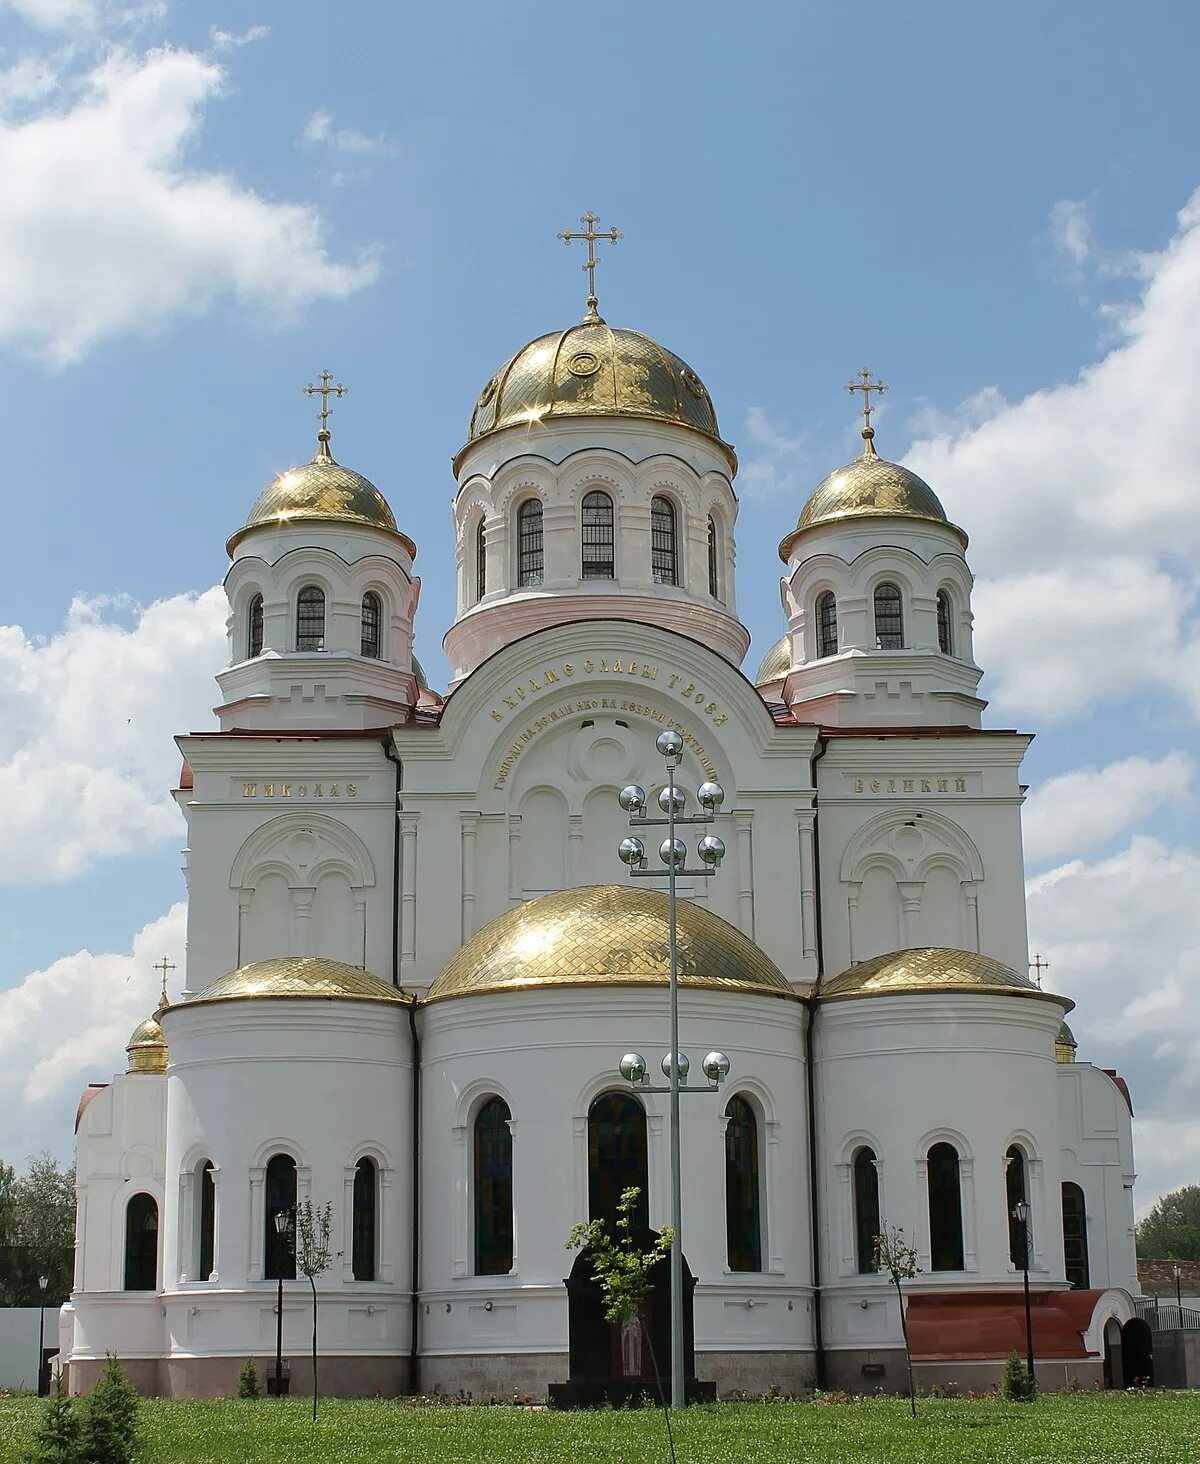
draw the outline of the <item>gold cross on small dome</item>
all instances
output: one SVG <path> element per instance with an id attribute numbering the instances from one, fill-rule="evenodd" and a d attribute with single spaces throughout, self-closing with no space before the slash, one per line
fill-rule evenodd
<path id="1" fill-rule="evenodd" d="M 160 1003 L 162 1009 L 170 1005 L 166 989 L 168 973 L 174 971 L 178 968 L 164 956 L 160 962 L 155 964 L 154 969 L 161 972 L 161 994 Z"/>
<path id="2" fill-rule="evenodd" d="M 857 374 L 860 380 L 847 383 L 846 388 L 850 393 L 863 392 L 864 402 L 862 413 L 864 419 L 863 438 L 869 443 L 874 434 L 870 419 L 873 409 L 870 398 L 872 392 L 883 394 L 888 388 L 887 384 L 881 381 L 871 381 L 871 369 L 863 367 Z"/>
<path id="3" fill-rule="evenodd" d="M 330 372 L 323 370 L 319 375 L 320 385 L 308 384 L 302 388 L 302 393 L 310 397 L 320 395 L 322 399 L 320 414 L 320 427 L 318 439 L 323 448 L 327 447 L 330 437 L 328 422 L 331 411 L 329 404 L 330 396 L 340 398 L 348 394 L 348 388 L 342 384 L 331 385 L 333 378 Z"/>
<path id="4" fill-rule="evenodd" d="M 615 245 L 623 236 L 614 228 L 607 231 L 597 231 L 594 226 L 599 223 L 599 218 L 589 210 L 579 221 L 584 224 L 584 231 L 563 231 L 557 236 L 569 247 L 572 241 L 586 241 L 588 250 L 587 262 L 581 267 L 587 272 L 589 280 L 587 310 L 583 319 L 584 324 L 602 323 L 598 313 L 598 302 L 595 290 L 595 269 L 600 261 L 595 254 L 595 242 L 603 239 Z"/>

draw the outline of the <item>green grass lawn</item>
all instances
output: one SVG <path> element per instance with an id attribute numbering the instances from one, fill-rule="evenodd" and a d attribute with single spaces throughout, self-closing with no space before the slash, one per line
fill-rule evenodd
<path id="1" fill-rule="evenodd" d="M 875 1399 L 846 1403 L 727 1404 L 693 1408 L 675 1421 L 679 1464 L 748 1464 L 754 1461 L 837 1461 L 842 1464 L 901 1464 L 905 1461 L 984 1461 L 988 1464 L 1165 1464 L 1200 1460 L 1200 1394 L 1112 1394 L 1049 1395 L 1033 1404 L 1006 1404 L 996 1399 L 923 1400 L 915 1422 L 905 1400 Z M 538 1464 L 651 1464 L 666 1458 L 662 1415 L 656 1412 L 555 1413 L 495 1407 L 410 1406 L 400 1402 L 322 1400 L 319 1421 L 313 1426 L 305 1399 L 244 1401 L 149 1400 L 143 1405 L 144 1460 L 214 1464 L 219 1461 L 338 1464 L 363 1460 L 427 1461 L 431 1464 L 489 1464 L 490 1460 Z M 36 1424 L 38 1404 L 29 1397 L 0 1398 L 0 1461 L 19 1460 Z"/>

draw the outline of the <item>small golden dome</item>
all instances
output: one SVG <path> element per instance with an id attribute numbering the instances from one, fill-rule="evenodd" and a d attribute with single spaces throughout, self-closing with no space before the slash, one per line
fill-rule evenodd
<path id="1" fill-rule="evenodd" d="M 960 528 L 950 523 L 936 494 L 919 476 L 902 466 L 880 458 L 873 445 L 873 428 L 863 431 L 864 450 L 857 459 L 828 475 L 810 495 L 801 512 L 794 534 L 823 524 L 864 517 L 900 517 L 937 523 L 949 527 L 966 547 L 967 537 Z M 780 546 L 781 557 L 787 560 L 786 548 L 793 538 L 790 533 Z"/>
<path id="2" fill-rule="evenodd" d="M 128 1056 L 127 1073 L 143 1073 L 161 1074 L 167 1071 L 169 1052 L 168 1045 L 162 1028 L 156 1018 L 151 1017 L 140 1023 L 134 1030 L 126 1046 Z"/>
<path id="3" fill-rule="evenodd" d="M 472 413 L 468 443 L 508 426 L 529 426 L 567 417 L 616 416 L 670 421 L 699 431 L 717 442 L 736 468 L 734 450 L 720 438 L 715 412 L 708 391 L 696 373 L 682 359 L 638 331 L 612 328 L 602 321 L 586 322 L 533 340 L 497 369 L 485 386 Z"/>
<path id="4" fill-rule="evenodd" d="M 225 1001 L 263 999 L 282 1000 L 305 999 L 367 1001 L 404 1004 L 410 1000 L 407 994 L 363 969 L 320 957 L 278 957 L 250 963 L 222 976 L 181 1005 L 190 1006 Z"/>
<path id="5" fill-rule="evenodd" d="M 322 433 L 317 453 L 309 463 L 290 468 L 276 477 L 260 494 L 249 514 L 246 524 L 229 538 L 226 548 L 231 555 L 242 538 L 254 528 L 297 522 L 335 522 L 363 525 L 394 535 L 415 558 L 416 549 L 411 540 L 398 530 L 393 513 L 380 491 L 364 477 L 336 462 L 329 452 L 327 431 Z"/>
<path id="6" fill-rule="evenodd" d="M 1055 1001 L 1068 1010 L 1074 1005 L 1062 997 L 1043 991 L 1029 978 L 980 953 L 947 948 L 916 948 L 882 954 L 857 964 L 822 984 L 818 993 L 824 1000 L 917 993 L 934 994 L 952 991 L 1027 997 Z"/>
<path id="7" fill-rule="evenodd" d="M 1076 1062 L 1077 1042 L 1065 1020 L 1061 1025 L 1055 1041 L 1055 1055 L 1058 1063 L 1071 1063 Z"/>
<path id="8" fill-rule="evenodd" d="M 540 896 L 494 919 L 460 949 L 429 988 L 426 998 L 429 1002 L 475 994 L 583 986 L 656 986 L 669 984 L 668 903 L 665 893 L 620 886 L 587 886 Z M 680 988 L 738 991 L 781 997 L 793 995 L 785 978 L 767 956 L 732 925 L 696 904 L 683 899 L 678 903 L 677 942 Z"/>
<path id="9" fill-rule="evenodd" d="M 756 688 L 783 681 L 791 670 L 791 645 L 790 634 L 785 633 L 767 652 L 762 659 L 754 677 Z"/>

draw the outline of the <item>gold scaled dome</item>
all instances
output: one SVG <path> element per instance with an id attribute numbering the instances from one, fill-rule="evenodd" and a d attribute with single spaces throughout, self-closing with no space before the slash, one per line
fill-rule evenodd
<path id="1" fill-rule="evenodd" d="M 909 994 L 936 994 L 950 992 L 975 992 L 983 994 L 1016 996 L 1054 1001 L 1068 1011 L 1074 1004 L 1065 998 L 1044 991 L 1026 976 L 983 954 L 955 949 L 934 947 L 909 949 L 882 954 L 859 963 L 822 984 L 818 994 L 826 1000 Z"/>
<path id="2" fill-rule="evenodd" d="M 1068 1024 L 1064 1021 L 1061 1025 L 1055 1041 L 1055 1055 L 1058 1063 L 1075 1063 L 1077 1053 L 1077 1042 Z"/>
<path id="3" fill-rule="evenodd" d="M 720 438 L 714 407 L 705 385 L 686 362 L 647 336 L 631 329 L 614 329 L 602 321 L 587 322 L 542 336 L 523 347 L 497 370 L 484 387 L 472 414 L 467 443 L 506 427 L 534 425 L 568 417 L 623 417 L 669 421 L 701 432 L 717 442 L 736 467 L 733 449 Z"/>
<path id="4" fill-rule="evenodd" d="M 796 526 L 796 533 L 824 524 L 865 517 L 899 517 L 936 523 L 949 527 L 966 547 L 967 535 L 950 522 L 937 496 L 927 483 L 909 469 L 881 458 L 874 448 L 872 428 L 863 430 L 864 450 L 856 460 L 828 475 L 814 490 L 803 507 Z M 781 557 L 787 558 L 786 547 L 792 539 L 790 534 L 781 547 Z"/>
<path id="5" fill-rule="evenodd" d="M 791 670 L 791 647 L 790 634 L 785 633 L 765 654 L 755 675 L 755 686 L 761 687 L 784 680 Z"/>
<path id="6" fill-rule="evenodd" d="M 127 1073 L 160 1074 L 167 1072 L 169 1054 L 168 1045 L 162 1027 L 154 1016 L 140 1023 L 134 1030 L 126 1046 L 128 1056 Z"/>
<path id="7" fill-rule="evenodd" d="M 665 894 L 622 886 L 589 886 L 543 895 L 498 917 L 476 934 L 451 960 L 427 991 L 426 1002 L 478 994 L 584 986 L 661 986 L 669 983 L 668 904 Z M 780 997 L 793 996 L 787 981 L 768 957 L 732 925 L 694 903 L 682 899 L 678 905 L 678 967 L 680 988 L 737 991 Z"/>
<path id="8" fill-rule="evenodd" d="M 279 957 L 247 964 L 221 977 L 182 1004 L 190 1006 L 226 1001 L 262 999 L 283 1000 L 303 999 L 365 1001 L 387 1003 L 406 1003 L 411 999 L 407 994 L 363 969 L 320 957 Z"/>
<path id="9" fill-rule="evenodd" d="M 319 449 L 309 463 L 290 468 L 280 474 L 262 491 L 251 510 L 246 523 L 229 538 L 226 548 L 231 555 L 244 536 L 254 528 L 300 522 L 324 522 L 362 525 L 386 532 L 399 540 L 413 557 L 417 551 L 411 540 L 399 531 L 392 511 L 380 491 L 365 477 L 339 464 L 329 452 L 329 431 L 319 433 Z"/>

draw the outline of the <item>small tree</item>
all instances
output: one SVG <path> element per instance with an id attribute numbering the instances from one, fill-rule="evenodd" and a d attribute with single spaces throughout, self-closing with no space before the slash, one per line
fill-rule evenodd
<path id="1" fill-rule="evenodd" d="M 76 1464 L 80 1457 L 79 1445 L 81 1428 L 79 1416 L 64 1388 L 63 1375 L 60 1370 L 56 1378 L 54 1390 L 46 1404 L 32 1442 L 24 1457 L 27 1464 Z"/>
<path id="2" fill-rule="evenodd" d="M 911 1411 L 915 1419 L 917 1410 L 911 1356 L 909 1345 L 904 1294 L 902 1288 L 902 1281 L 914 1279 L 920 1272 L 915 1249 L 906 1242 L 903 1229 L 890 1226 L 886 1232 L 875 1237 L 873 1249 L 875 1268 L 889 1276 L 897 1292 L 906 1361 Z"/>
<path id="3" fill-rule="evenodd" d="M 256 1399 L 261 1396 L 261 1392 L 258 1371 L 253 1358 L 247 1358 L 239 1372 L 237 1387 L 237 1397 L 243 1399 Z"/>
<path id="4" fill-rule="evenodd" d="M 1200 1182 L 1179 1189 L 1162 1196 L 1136 1228 L 1136 1246 L 1138 1256 L 1146 1258 L 1200 1261 Z"/>
<path id="5" fill-rule="evenodd" d="M 318 1350 L 317 1327 L 317 1277 L 329 1269 L 332 1263 L 331 1233 L 332 1229 L 332 1204 L 328 1201 L 324 1206 L 314 1207 L 309 1199 L 296 1206 L 295 1219 L 296 1263 L 298 1272 L 309 1280 L 312 1291 L 313 1319 L 312 1345 L 313 1389 L 312 1419 L 316 1422 L 318 1389 L 317 1380 Z"/>
<path id="6" fill-rule="evenodd" d="M 129 1464 L 137 1453 L 139 1397 L 136 1390 L 121 1368 L 115 1355 L 110 1351 L 103 1369 L 84 1406 L 80 1443 L 80 1457 L 92 1464 Z"/>
<path id="7" fill-rule="evenodd" d="M 1008 1401 L 1033 1401 L 1036 1396 L 1036 1383 L 1029 1373 L 1025 1363 L 1021 1360 L 1016 1351 L 1011 1350 L 1006 1360 L 1001 1382 L 1001 1396 Z"/>
<path id="8" fill-rule="evenodd" d="M 629 1187 L 622 1192 L 612 1233 L 602 1219 L 578 1223 L 571 1228 L 566 1244 L 567 1249 L 585 1249 L 590 1257 L 593 1274 L 600 1287 L 605 1317 L 610 1324 L 620 1327 L 635 1320 L 647 1343 L 664 1412 L 671 1460 L 675 1459 L 670 1413 L 651 1339 L 642 1313 L 652 1290 L 651 1271 L 670 1254 L 675 1232 L 669 1227 L 663 1227 L 650 1247 L 644 1251 L 634 1242 L 633 1219 L 641 1195 L 638 1187 Z"/>

